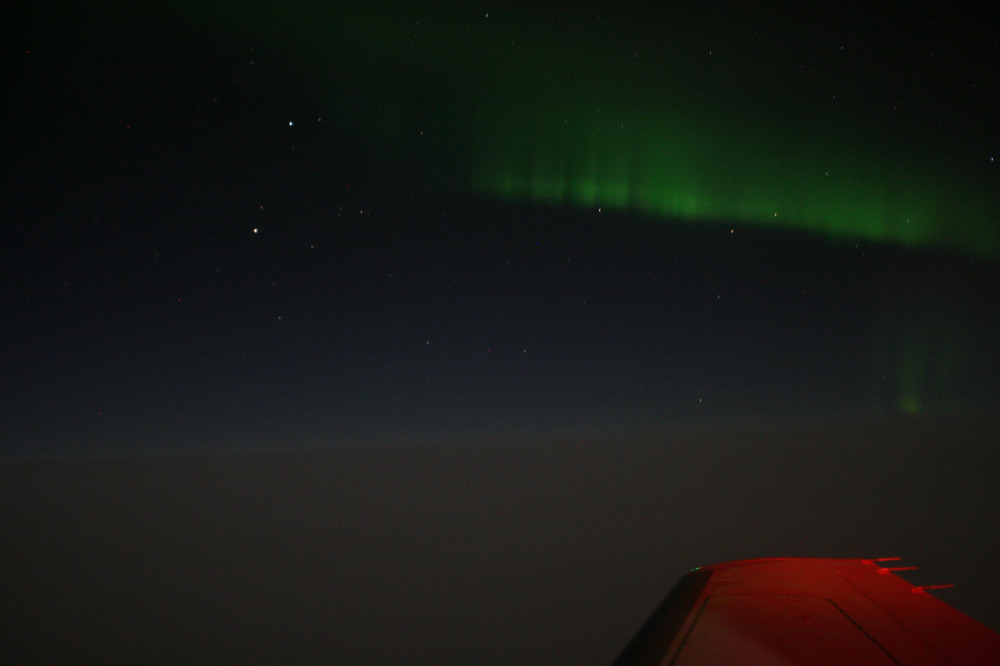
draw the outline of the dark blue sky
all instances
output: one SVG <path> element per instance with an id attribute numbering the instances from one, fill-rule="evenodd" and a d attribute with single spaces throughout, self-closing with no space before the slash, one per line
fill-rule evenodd
<path id="1" fill-rule="evenodd" d="M 480 10 L 360 12 L 351 20 L 313 7 L 282 14 L 209 5 L 198 11 L 126 11 L 103 6 L 61 14 L 22 7 L 5 30 L 8 52 L 3 199 L 3 450 L 7 452 L 332 444 L 534 433 L 647 430 L 688 424 L 989 410 L 998 396 L 997 261 L 946 238 L 912 248 L 868 237 L 761 227 L 750 220 L 684 220 L 638 210 L 507 199 L 480 191 L 466 178 L 485 142 L 475 135 L 504 125 L 495 117 L 473 113 L 485 87 L 495 99 L 528 100 L 513 73 L 530 71 L 532 52 L 575 82 L 592 62 L 603 62 L 593 86 L 614 86 L 616 54 L 645 52 L 669 86 L 687 85 L 683 107 L 714 120 L 726 137 L 752 137 L 762 111 L 799 114 L 795 132 L 866 137 L 875 129 L 894 156 L 918 155 L 917 163 L 887 166 L 884 188 L 897 188 L 905 171 L 947 174 L 936 187 L 969 200 L 992 201 L 997 187 L 996 73 L 990 65 L 998 47 L 976 18 L 928 7 L 906 12 L 906 29 L 891 29 L 891 11 L 803 13 L 774 3 L 750 13 L 727 6 L 650 13 L 586 4 L 567 14 L 505 6 Z M 984 223 L 938 217 L 957 237 L 992 239 Z M 814 102 L 826 88 L 850 102 L 843 111 Z M 578 56 L 553 51 L 576 40 L 585 45 Z M 700 51 L 712 48 L 728 59 L 720 69 Z M 654 25 L 687 37 L 658 42 Z M 625 87 L 635 105 L 657 95 Z M 858 143 L 859 174 L 872 167 Z M 620 71 L 632 87 L 645 74 Z"/>

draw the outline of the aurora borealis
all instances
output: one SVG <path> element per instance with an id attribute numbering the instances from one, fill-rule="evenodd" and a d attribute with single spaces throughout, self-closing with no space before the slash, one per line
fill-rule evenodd
<path id="1" fill-rule="evenodd" d="M 936 64 L 933 52 L 905 63 L 906 50 L 924 46 L 901 35 L 894 54 L 887 43 L 866 43 L 847 16 L 840 36 L 822 13 L 795 26 L 773 27 L 734 9 L 709 14 L 651 21 L 640 12 L 579 13 L 513 5 L 490 12 L 431 10 L 406 5 L 389 12 L 354 8 L 280 18 L 280 24 L 293 28 L 301 61 L 325 85 L 313 93 L 344 114 L 359 151 L 375 165 L 411 159 L 423 183 L 508 200 L 638 212 L 667 221 L 736 224 L 804 230 L 829 237 L 891 243 L 911 247 L 943 247 L 982 257 L 994 257 L 1000 247 L 996 169 L 989 171 L 990 151 L 966 156 L 970 139 L 954 127 L 963 117 L 945 117 L 926 95 L 927 86 L 936 85 L 960 107 L 968 90 L 955 91 L 968 72 L 950 70 L 970 63 Z M 888 58 L 900 71 L 870 69 L 865 58 Z M 249 16 L 245 20 L 260 31 L 274 16 Z M 980 103 L 963 113 L 987 115 Z M 896 26 L 887 9 L 885 29 Z"/>
<path id="2" fill-rule="evenodd" d="M 983 407 L 996 392 L 984 346 L 992 334 L 993 271 L 1000 243 L 995 125 L 997 73 L 977 64 L 990 39 L 977 20 L 902 18 L 888 9 L 870 9 L 862 22 L 847 9 L 797 8 L 787 22 L 750 8 L 646 10 L 509 3 L 487 8 L 396 2 L 367 6 L 241 6 L 219 3 L 121 10 L 101 6 L 52 18 L 56 27 L 24 32 L 21 68 L 13 80 L 24 92 L 10 152 L 11 215 L 48 221 L 25 225 L 27 267 L 16 270 L 11 302 L 31 313 L 41 294 L 89 321 L 84 302 L 120 302 L 121 319 L 78 324 L 120 341 L 137 335 L 135 321 L 211 341 L 238 321 L 289 330 L 296 349 L 334 359 L 323 386 L 345 371 L 374 406 L 388 400 L 396 421 L 449 422 L 420 401 L 443 405 L 477 385 L 478 354 L 517 360 L 494 378 L 498 398 L 482 394 L 460 421 L 473 424 L 511 408 L 514 421 L 535 419 L 516 395 L 523 383 L 573 385 L 600 403 L 603 368 L 611 368 L 637 411 L 613 416 L 616 424 L 697 417 L 705 405 L 746 414 L 760 373 L 778 373 L 776 405 L 823 393 L 789 389 L 791 378 L 816 359 L 836 400 L 870 413 L 918 413 Z M 348 400 L 332 410 L 364 431 L 365 416 L 344 416 Z M 814 354 L 788 355 L 812 339 L 824 340 Z M 25 6 L 24 25 L 51 20 Z M 722 344 L 719 332 L 728 328 L 743 342 Z M 714 381 L 726 398 L 704 401 Z M 205 339 L 196 321 L 216 322 Z M 128 393 L 115 377 L 110 395 Z M 85 269 L 55 257 L 81 258 Z"/>
<path id="3" fill-rule="evenodd" d="M 346 371 L 376 405 L 389 398 L 379 386 L 399 385 L 397 420 L 449 421 L 405 401 L 413 392 L 441 405 L 480 381 L 434 367 L 477 368 L 479 353 L 518 360 L 496 377 L 499 404 L 518 405 L 517 388 L 530 377 L 596 388 L 615 354 L 627 353 L 620 382 L 640 413 L 617 414 L 614 423 L 655 422 L 667 413 L 692 418 L 706 404 L 747 412 L 762 368 L 781 368 L 777 404 L 790 400 L 789 383 L 810 355 L 788 356 L 780 340 L 825 340 L 815 354 L 838 400 L 876 414 L 979 408 L 996 392 L 983 346 L 996 328 L 989 311 L 1000 234 L 995 132 L 997 72 L 978 65 L 990 35 L 967 17 L 904 18 L 887 8 L 868 10 L 863 21 L 846 9 L 797 8 L 786 21 L 749 7 L 651 12 L 625 7 L 556 8 L 532 3 L 477 7 L 387 2 L 371 6 L 239 6 L 218 2 L 122 11 L 103 7 L 55 16 L 55 27 L 24 33 L 18 84 L 23 102 L 10 152 L 11 213 L 57 225 L 22 256 L 42 258 L 17 272 L 12 300 L 31 311 L 43 293 L 60 303 L 78 288 L 90 300 L 70 302 L 82 318 L 98 316 L 80 305 L 120 294 L 122 319 L 79 325 L 130 340 L 138 320 L 175 330 L 175 309 L 193 318 L 178 329 L 200 340 L 196 320 L 227 331 L 237 321 L 282 322 L 300 349 L 326 356 L 330 329 L 346 350 L 323 385 Z M 482 394 L 467 423 L 501 410 Z M 711 347 L 725 328 L 747 342 Z M 728 397 L 704 402 L 710 376 Z M 24 25 L 50 20 L 25 6 Z M 97 262 L 77 271 L 62 256 Z M 625 367 L 642 368 L 638 385 L 626 378 Z M 563 360 L 576 354 L 594 360 L 580 365 Z M 639 237 L 642 257 L 629 255 Z"/>
<path id="4" fill-rule="evenodd" d="M 282 61 L 312 81 L 312 88 L 292 90 L 275 79 L 269 93 L 286 96 L 315 141 L 325 142 L 331 152 L 348 149 L 382 181 L 506 200 L 636 212 L 659 220 L 802 230 L 832 238 L 881 242 L 911 247 L 942 247 L 980 257 L 995 257 L 1000 247 L 997 171 L 989 140 L 966 130 L 973 123 L 987 123 L 991 111 L 979 92 L 993 83 L 973 59 L 978 45 L 947 42 L 936 55 L 933 41 L 888 9 L 871 11 L 870 24 L 860 26 L 847 11 L 802 9 L 795 24 L 773 23 L 754 9 L 728 7 L 702 13 L 680 6 L 658 18 L 634 9 L 556 9 L 511 2 L 492 9 L 416 3 L 381 4 L 377 7 L 251 6 L 235 13 L 227 3 L 206 3 L 145 18 L 214 40 L 232 40 L 253 60 L 254 43 L 268 43 L 270 53 L 239 73 L 245 79 Z M 274 101 L 262 97 L 257 103 L 266 110 Z M 892 31 L 895 42 L 884 39 L 880 31 Z M 936 29 L 948 38 L 947 22 Z"/>
<path id="5" fill-rule="evenodd" d="M 838 238 L 858 239 L 912 246 L 945 246 L 976 255 L 994 256 L 997 246 L 994 204 L 985 197 L 974 198 L 949 175 L 944 183 L 902 159 L 889 157 L 865 146 L 844 146 L 829 138 L 816 138 L 817 145 L 796 146 L 773 125 L 755 126 L 750 130 L 732 130 L 743 123 L 735 120 L 713 124 L 669 114 L 617 113 L 591 104 L 591 112 L 565 119 L 542 99 L 537 107 L 549 112 L 542 117 L 519 117 L 503 130 L 486 133 L 497 141 L 481 149 L 485 157 L 475 177 L 475 186 L 484 192 L 515 199 L 634 211 L 670 220 L 733 223 L 804 230 Z M 822 137 L 822 128 L 807 131 Z"/>

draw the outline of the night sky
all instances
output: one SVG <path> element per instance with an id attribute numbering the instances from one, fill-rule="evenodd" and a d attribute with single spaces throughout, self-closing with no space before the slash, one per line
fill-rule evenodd
<path id="1" fill-rule="evenodd" d="M 777 5 L 644 11 L 628 6 L 399 6 L 269 8 L 206 3 L 195 8 L 21 8 L 8 27 L 4 180 L 4 451 L 20 453 L 241 445 L 351 444 L 381 440 L 651 428 L 682 422 L 990 409 L 1000 394 L 997 301 L 1000 84 L 989 17 L 940 8 L 808 10 Z"/>
<path id="2" fill-rule="evenodd" d="M 562 524 L 557 553 L 602 543 L 601 525 L 639 569 L 664 554 L 672 567 L 603 580 L 588 599 L 619 615 L 589 617 L 588 628 L 612 626 L 593 663 L 608 662 L 673 579 L 705 558 L 777 555 L 880 556 L 847 548 L 919 547 L 950 576 L 954 546 L 998 529 L 994 412 L 1000 402 L 1000 44 L 997 10 L 955 4 L 797 3 L 494 3 L 19 3 L 3 10 L 3 172 L 0 181 L 0 456 L 7 487 L 3 517 L 23 579 L 55 569 L 80 594 L 114 566 L 144 581 L 135 565 L 158 541 L 112 509 L 134 501 L 193 550 L 218 554 L 190 565 L 204 577 L 237 548 L 219 536 L 283 513 L 301 529 L 283 537 L 311 567 L 326 547 L 301 536 L 347 524 L 366 546 L 337 560 L 347 570 L 381 549 L 413 554 L 440 577 L 456 542 L 479 554 L 504 552 L 475 520 L 504 520 L 508 580 L 531 568 L 531 539 Z M 967 490 L 927 514 L 922 536 L 885 540 L 885 524 L 855 515 L 892 487 L 892 507 L 905 507 L 926 483 Z M 838 525 L 797 540 L 725 522 L 738 495 L 699 494 L 706 486 L 743 488 L 760 503 L 740 518 L 754 523 L 801 505 Z M 528 595 L 530 613 L 552 620 L 562 604 L 584 603 L 546 575 L 548 604 Z M 670 522 L 677 547 L 649 535 L 656 516 L 675 516 L 693 503 L 704 507 L 696 520 Z M 521 664 L 528 653 L 565 662 L 558 643 L 533 654 L 524 641 L 480 662 Z M 677 485 L 671 495 L 625 499 L 659 467 Z M 126 536 L 120 549 L 103 560 L 86 543 L 109 524 Z M 403 555 L 366 569 L 371 579 L 398 583 L 410 561 Z M 412 646 L 399 636 L 380 652 L 357 651 L 391 663 Z M 467 663 L 468 652 L 435 652 L 444 637 L 417 660 Z M 389 599 L 391 586 L 372 586 L 330 598 Z M 469 577 L 465 582 L 483 604 L 509 598 Z M 432 538 L 408 542 L 408 519 L 430 521 Z M 559 457 L 584 442 L 597 448 L 584 463 Z M 457 613 L 462 588 L 449 582 L 440 602 Z M 1000 590 L 995 576 L 991 588 L 970 588 L 966 608 Z M 203 653 L 242 662 L 224 641 Z M 336 601 L 315 611 L 331 622 L 346 612 Z M 533 460 L 554 486 L 510 461 Z M 985 562 L 1000 552 L 995 535 L 979 547 Z M 24 646 L 60 645 L 34 629 Z M 71 553 L 55 560 L 26 555 L 25 548 Z M 601 501 L 554 503 L 594 489 Z M 206 529 L 196 506 L 209 510 L 222 532 Z M 40 616 L 74 617 L 38 601 Z M 233 588 L 255 585 L 248 573 L 229 580 Z M 535 626 L 514 612 L 495 621 Z M 142 653 L 94 651 L 113 661 Z M 596 575 L 570 556 L 573 575 Z M 687 471 L 706 480 L 684 492 Z M 376 612 L 357 631 L 373 637 Z M 289 565 L 271 552 L 270 573 Z M 840 436 L 847 459 L 833 464 Z M 448 487 L 466 508 L 449 508 Z M 594 561 L 618 567 L 605 550 Z"/>

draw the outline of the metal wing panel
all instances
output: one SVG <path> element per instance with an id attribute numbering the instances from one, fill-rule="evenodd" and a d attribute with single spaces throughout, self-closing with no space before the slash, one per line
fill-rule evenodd
<path id="1" fill-rule="evenodd" d="M 781 664 L 866 664 L 879 665 L 1000 664 L 1000 635 L 896 576 L 873 560 L 789 558 L 730 562 L 700 568 L 685 578 L 699 583 L 677 586 L 615 662 L 619 666 L 630 664 Z"/>

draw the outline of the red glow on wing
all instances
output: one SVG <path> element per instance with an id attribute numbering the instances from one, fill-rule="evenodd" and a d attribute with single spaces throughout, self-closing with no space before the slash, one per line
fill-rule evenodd
<path id="1" fill-rule="evenodd" d="M 928 590 L 941 589 L 945 589 L 954 587 L 954 584 L 939 584 L 935 585 L 914 586 L 912 590 L 915 593 L 923 593 Z"/>
<path id="2" fill-rule="evenodd" d="M 1000 635 L 934 597 L 927 590 L 947 588 L 952 585 L 914 586 L 892 572 L 909 571 L 917 567 L 881 567 L 880 562 L 895 562 L 901 558 L 849 559 L 778 558 L 729 562 L 702 567 L 686 576 L 617 659 L 616 666 L 631 664 L 769 664 L 794 665 L 887 664 L 973 664 L 985 666 L 1000 665 Z"/>

